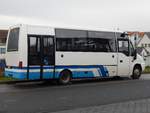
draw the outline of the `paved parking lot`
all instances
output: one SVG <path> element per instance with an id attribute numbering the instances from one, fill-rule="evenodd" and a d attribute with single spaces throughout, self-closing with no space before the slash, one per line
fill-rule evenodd
<path id="1" fill-rule="evenodd" d="M 150 99 L 144 99 L 140 100 L 130 101 L 125 102 L 110 104 L 107 105 L 95 106 L 83 108 L 70 110 L 61 111 L 57 112 L 52 112 L 55 113 L 150 113 Z"/>
<path id="2" fill-rule="evenodd" d="M 68 110 L 57 112 L 52 112 L 55 113 L 150 113 L 150 98 L 145 98 L 147 99 L 135 100 L 129 101 L 117 103 L 104 105 L 96 106 L 82 108 L 78 109 Z M 150 75 L 148 74 L 143 74 L 141 78 L 139 79 L 144 80 L 150 80 Z"/>
<path id="3" fill-rule="evenodd" d="M 103 80 L 88 82 L 76 82 L 70 85 L 64 86 L 55 85 L 42 83 L 36 83 L 10 84 L 0 85 L 0 113 L 150 113 L 150 76 L 149 74 L 147 75 L 142 75 L 141 79 L 139 80 L 132 80 L 128 79 L 122 80 Z"/>

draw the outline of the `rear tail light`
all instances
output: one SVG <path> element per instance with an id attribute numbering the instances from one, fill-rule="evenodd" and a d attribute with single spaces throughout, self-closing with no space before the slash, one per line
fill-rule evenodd
<path id="1" fill-rule="evenodd" d="M 11 69 L 12 69 L 12 66 L 6 66 L 6 68 Z"/>
<path id="2" fill-rule="evenodd" d="M 21 61 L 19 61 L 19 66 L 18 64 L 19 68 L 21 68 L 23 67 L 23 62 Z"/>

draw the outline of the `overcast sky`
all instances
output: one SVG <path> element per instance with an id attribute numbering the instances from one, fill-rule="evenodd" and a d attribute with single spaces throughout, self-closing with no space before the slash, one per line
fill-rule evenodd
<path id="1" fill-rule="evenodd" d="M 120 28 L 118 29 L 123 30 L 130 31 L 128 30 L 137 31 L 150 31 L 150 0 L 0 0 L 0 28 L 9 26 L 10 25 L 21 23 L 32 24 L 45 25 L 52 26 L 56 26 L 60 27 L 65 26 L 78 27 L 92 29 L 99 29 L 103 28 L 114 29 Z"/>

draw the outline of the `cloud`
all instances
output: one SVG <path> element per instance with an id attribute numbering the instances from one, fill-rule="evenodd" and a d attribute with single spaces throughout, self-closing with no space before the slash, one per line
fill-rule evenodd
<path id="1" fill-rule="evenodd" d="M 0 15 L 0 28 L 3 29 L 7 29 L 11 26 L 15 25 L 16 24 L 22 24 L 37 25 L 45 26 L 56 27 L 70 27 L 72 26 L 73 28 L 73 25 L 65 24 L 60 22 L 45 20 L 47 19 L 41 19 L 26 17 L 16 16 L 12 16 Z"/>
<path id="2" fill-rule="evenodd" d="M 149 8 L 150 1 L 148 0 L 43 0 L 3 0 L 0 5 L 0 26 L 8 26 L 14 24 L 22 23 L 29 24 L 41 25 L 56 26 L 78 27 L 92 29 L 106 28 L 111 29 L 115 29 L 120 28 L 121 30 L 144 31 L 150 31 L 150 6 Z"/>

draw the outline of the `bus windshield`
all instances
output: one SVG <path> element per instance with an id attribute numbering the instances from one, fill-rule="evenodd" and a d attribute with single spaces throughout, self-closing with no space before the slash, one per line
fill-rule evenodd
<path id="1" fill-rule="evenodd" d="M 11 29 L 9 34 L 8 41 L 7 51 L 9 52 L 14 51 L 18 51 L 18 47 L 19 33 L 19 28 L 13 28 L 15 29 Z"/>

